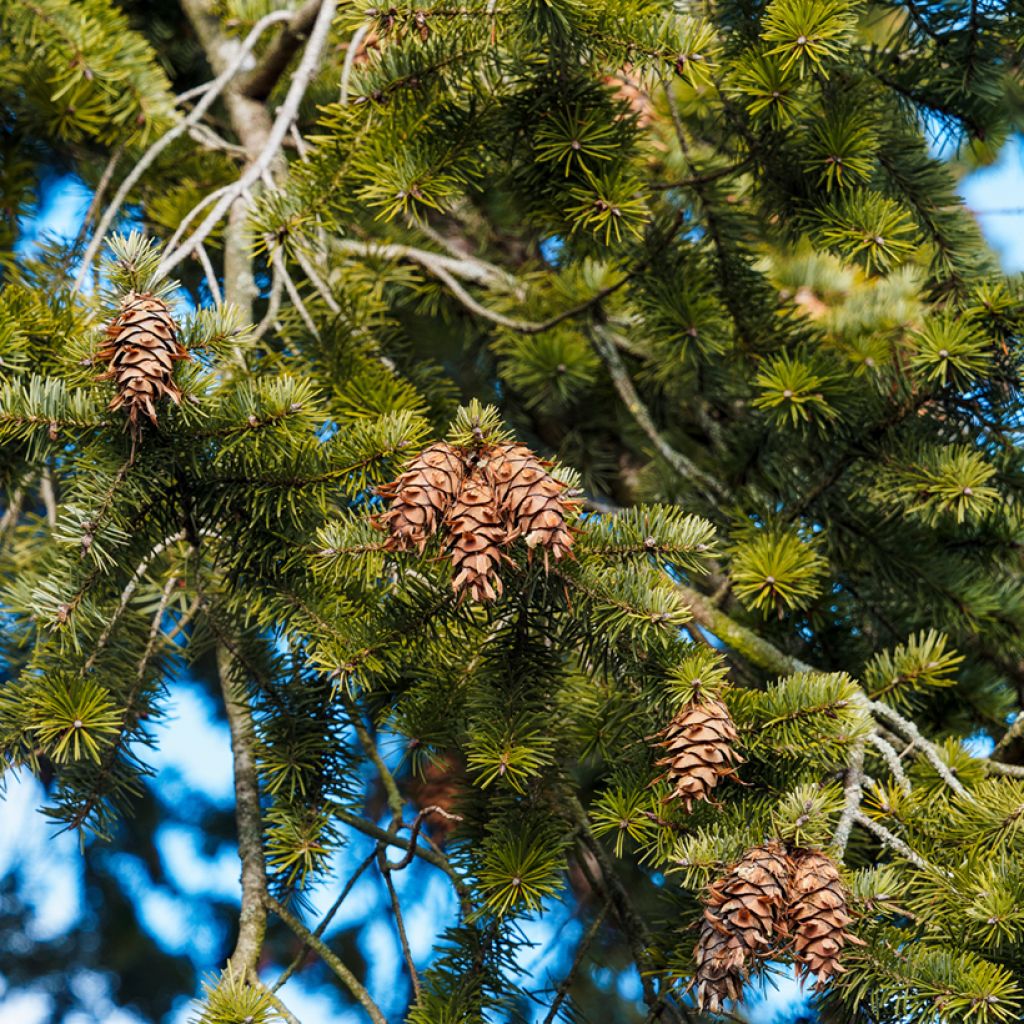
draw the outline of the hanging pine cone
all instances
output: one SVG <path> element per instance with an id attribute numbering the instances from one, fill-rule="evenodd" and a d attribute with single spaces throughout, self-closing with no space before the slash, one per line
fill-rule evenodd
<path id="1" fill-rule="evenodd" d="M 501 522 L 491 485 L 478 468 L 464 479 L 445 522 L 449 535 L 449 550 L 454 568 L 453 588 L 458 595 L 468 594 L 475 602 L 493 602 L 502 593 L 502 584 L 497 572 L 502 557 L 501 546 L 506 540 L 506 531 Z"/>
<path id="2" fill-rule="evenodd" d="M 567 487 L 548 473 L 544 465 L 531 450 L 521 444 L 509 443 L 496 446 L 488 453 L 485 462 L 487 476 L 493 487 L 498 509 L 508 525 L 509 540 L 522 536 L 530 549 L 540 547 L 544 549 L 546 566 L 549 551 L 556 562 L 569 554 L 573 543 L 572 533 L 566 524 L 566 515 L 578 505 L 566 496 Z"/>
<path id="3" fill-rule="evenodd" d="M 671 797 L 680 801 L 689 814 L 695 801 L 702 800 L 712 802 L 711 793 L 724 777 L 737 778 L 735 766 L 745 761 L 733 747 L 739 737 L 728 708 L 720 700 L 697 699 L 684 706 L 661 733 L 658 745 L 666 751 L 666 756 L 656 762 L 657 766 L 668 768 L 662 777 L 668 779 L 672 785 Z"/>
<path id="4" fill-rule="evenodd" d="M 788 916 L 794 943 L 794 956 L 799 974 L 814 976 L 816 990 L 821 990 L 830 977 L 844 970 L 838 960 L 846 943 L 863 945 L 862 941 L 847 931 L 846 927 L 851 921 L 845 889 L 834 861 L 824 853 L 812 850 L 800 850 L 795 853 Z"/>
<path id="5" fill-rule="evenodd" d="M 106 340 L 95 358 L 107 364 L 107 370 L 96 379 L 101 381 L 114 380 L 118 391 L 108 408 L 112 411 L 122 407 L 127 411 L 129 428 L 135 438 L 141 433 L 141 418 L 143 414 L 155 425 L 157 421 L 156 404 L 160 397 L 166 396 L 176 403 L 180 402 L 181 394 L 172 377 L 174 362 L 192 358 L 177 340 L 177 326 L 165 301 L 150 293 L 129 292 L 122 301 L 118 314 L 106 330 Z"/>
<path id="6" fill-rule="evenodd" d="M 380 495 L 391 500 L 390 508 L 377 519 L 378 524 L 389 530 L 391 535 L 387 543 L 389 550 L 398 551 L 415 548 L 421 552 L 430 537 L 435 534 L 459 491 L 465 472 L 465 465 L 459 453 L 445 442 L 438 442 L 425 449 L 396 480 L 378 491 Z"/>
<path id="7" fill-rule="evenodd" d="M 758 961 L 771 953 L 779 936 L 785 932 L 785 912 L 793 863 L 781 844 L 773 841 L 748 851 L 727 873 L 710 887 L 695 955 L 697 966 L 695 977 L 698 1004 L 701 1009 L 718 1012 L 726 999 L 736 1000 L 740 997 L 743 981 Z"/>

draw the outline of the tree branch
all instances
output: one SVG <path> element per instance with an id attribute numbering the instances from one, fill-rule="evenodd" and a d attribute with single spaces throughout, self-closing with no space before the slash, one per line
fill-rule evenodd
<path id="1" fill-rule="evenodd" d="M 614 338 L 608 330 L 600 325 L 594 325 L 590 330 L 593 345 L 605 363 L 617 392 L 636 423 L 651 441 L 659 455 L 684 479 L 690 481 L 714 500 L 725 500 L 728 496 L 724 487 L 716 480 L 702 470 L 686 456 L 674 449 L 659 432 L 649 410 L 640 398 L 617 349 Z"/>
<path id="2" fill-rule="evenodd" d="M 254 979 L 266 931 L 267 878 L 263 847 L 263 833 L 255 750 L 255 735 L 248 703 L 232 680 L 234 669 L 231 653 L 225 645 L 217 644 L 217 665 L 232 745 L 239 857 L 242 865 L 242 889 L 238 939 L 228 964 L 245 978 Z"/>
<path id="3" fill-rule="evenodd" d="M 266 50 L 256 67 L 241 78 L 238 84 L 239 92 L 250 99 L 262 101 L 268 97 L 294 55 L 300 48 L 312 29 L 321 8 L 322 0 L 308 0 L 305 4 L 295 13 Z"/>

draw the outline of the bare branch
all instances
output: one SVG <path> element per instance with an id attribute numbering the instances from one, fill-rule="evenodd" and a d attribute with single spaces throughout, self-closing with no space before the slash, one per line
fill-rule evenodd
<path id="1" fill-rule="evenodd" d="M 871 711 L 877 716 L 885 719 L 907 738 L 923 754 L 946 784 L 959 796 L 966 799 L 971 799 L 970 794 L 941 758 L 936 747 L 923 736 L 915 723 L 903 717 L 887 705 L 877 701 L 872 701 L 869 706 Z"/>
<path id="2" fill-rule="evenodd" d="M 903 768 L 899 752 L 882 736 L 877 731 L 870 735 L 869 740 L 881 754 L 894 778 L 903 790 L 908 793 L 912 791 L 911 783 Z"/>
<path id="3" fill-rule="evenodd" d="M 920 869 L 934 872 L 936 869 L 917 853 L 905 842 L 881 824 L 859 810 L 855 815 L 855 822 L 861 825 L 878 838 L 884 845 L 910 862 Z"/>
<path id="4" fill-rule="evenodd" d="M 852 749 L 849 763 L 846 771 L 844 793 L 844 807 L 836 827 L 833 838 L 833 845 L 837 858 L 841 860 L 844 856 L 852 828 L 861 804 L 864 784 L 864 767 L 866 739 L 856 742 Z"/>
<path id="5" fill-rule="evenodd" d="M 607 914 L 610 904 L 606 901 L 595 916 L 590 926 L 578 946 L 570 969 L 558 987 L 554 998 L 542 1024 L 553 1024 L 556 1018 L 561 1005 L 567 995 L 592 943 L 598 932 Z"/>
<path id="6" fill-rule="evenodd" d="M 274 11 L 260 19 L 246 37 L 234 59 L 221 75 L 216 78 L 190 113 L 180 122 L 169 130 L 148 149 L 122 183 L 104 214 L 84 256 L 82 265 L 74 285 L 74 291 L 79 290 L 92 263 L 114 219 L 131 190 L 163 151 L 199 121 L 217 97 L 240 69 L 261 35 L 270 25 L 288 18 L 287 12 Z"/>
<path id="7" fill-rule="evenodd" d="M 649 410 L 640 398 L 617 349 L 611 333 L 601 325 L 595 325 L 590 330 L 592 341 L 596 350 L 605 363 L 617 392 L 636 423 L 647 436 L 660 456 L 684 479 L 692 482 L 711 498 L 721 501 L 727 498 L 727 491 L 719 482 L 702 470 L 686 456 L 674 449 L 659 432 Z"/>
<path id="8" fill-rule="evenodd" d="M 234 668 L 231 652 L 222 644 L 217 645 L 217 663 L 221 689 L 231 737 L 233 761 L 239 857 L 242 865 L 242 890 L 238 937 L 228 965 L 247 979 L 255 979 L 266 930 L 267 877 L 263 846 L 263 832 L 255 749 L 255 736 L 249 707 L 243 691 L 233 680 Z"/>
<path id="9" fill-rule="evenodd" d="M 306 39 L 316 20 L 322 0 L 309 0 L 295 13 L 263 54 L 257 66 L 241 78 L 238 84 L 238 91 L 248 98 L 261 101 L 267 98 L 292 58 Z"/>
<path id="10" fill-rule="evenodd" d="M 152 563 L 173 544 L 186 539 L 186 532 L 181 530 L 163 539 L 155 545 L 137 566 L 122 592 L 118 606 L 102 632 L 91 654 L 83 667 L 83 672 L 88 672 L 93 666 L 97 658 L 108 642 L 112 633 L 141 581 Z"/>
<path id="11" fill-rule="evenodd" d="M 336 5 L 336 0 L 323 0 L 302 59 L 294 75 L 287 95 L 278 113 L 262 150 L 234 185 L 215 203 L 213 208 L 194 232 L 175 252 L 166 254 L 158 270 L 159 274 L 166 275 L 182 262 L 209 234 L 239 196 L 261 178 L 262 173 L 270 167 L 295 116 L 310 81 L 316 72 L 327 37 Z"/>
<path id="12" fill-rule="evenodd" d="M 419 1001 L 420 995 L 420 982 L 412 956 L 399 900 L 391 876 L 391 871 L 385 853 L 385 846 L 382 842 L 377 844 L 377 862 L 385 885 L 388 892 L 403 955 L 409 973 L 413 991 L 414 1001 Z"/>

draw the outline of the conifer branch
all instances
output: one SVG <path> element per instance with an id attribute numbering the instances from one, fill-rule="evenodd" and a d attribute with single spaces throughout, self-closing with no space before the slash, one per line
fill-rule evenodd
<path id="1" fill-rule="evenodd" d="M 401 823 L 404 809 L 404 802 L 394 777 L 381 756 L 377 747 L 364 722 L 360 710 L 354 700 L 343 687 L 340 692 L 342 700 L 361 745 L 376 769 L 383 785 L 394 821 Z"/>
<path id="2" fill-rule="evenodd" d="M 310 948 L 317 952 L 323 962 L 342 982 L 375 1024 L 388 1024 L 384 1014 L 355 975 L 331 949 L 272 896 L 266 895 L 264 905 L 271 910 Z"/>
<path id="3" fill-rule="evenodd" d="M 738 623 L 722 611 L 712 606 L 704 596 L 682 583 L 676 584 L 695 621 L 754 665 L 780 676 L 816 672 L 814 668 L 798 659 L 783 652 L 751 630 Z"/>

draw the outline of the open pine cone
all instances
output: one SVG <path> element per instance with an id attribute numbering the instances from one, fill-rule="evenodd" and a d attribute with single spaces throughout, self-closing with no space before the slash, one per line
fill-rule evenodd
<path id="1" fill-rule="evenodd" d="M 181 393 L 172 376 L 174 362 L 192 358 L 177 339 L 177 326 L 165 301 L 153 294 L 130 292 L 123 299 L 117 316 L 107 328 L 105 341 L 95 357 L 107 365 L 107 370 L 96 379 L 116 381 L 117 393 L 109 406 L 109 410 L 126 409 L 130 430 L 137 437 L 141 431 L 141 418 L 144 414 L 153 424 L 157 423 L 156 402 L 164 395 L 176 403 L 180 403 Z"/>
<path id="2" fill-rule="evenodd" d="M 566 524 L 566 514 L 577 505 L 566 496 L 567 487 L 548 473 L 544 465 L 530 449 L 520 444 L 510 443 L 495 446 L 487 455 L 485 472 L 493 487 L 499 511 L 507 523 L 510 539 L 522 536 L 530 549 L 541 546 L 545 553 L 545 564 L 549 551 L 556 562 L 570 553 L 573 541 L 571 532 Z"/>
<path id="3" fill-rule="evenodd" d="M 526 446 L 510 443 L 474 449 L 459 448 L 440 441 L 426 448 L 395 481 L 378 489 L 380 495 L 391 502 L 387 510 L 373 521 L 391 534 L 385 546 L 392 551 L 416 549 L 422 552 L 429 539 L 440 531 L 455 568 L 453 587 L 460 596 L 468 593 L 474 601 L 494 601 L 503 592 L 498 570 L 506 549 L 521 536 L 529 549 L 543 548 L 546 568 L 549 552 L 557 561 L 570 554 L 574 538 L 565 518 L 578 504 L 567 496 L 567 486 L 549 475 L 544 464 Z"/>
<path id="4" fill-rule="evenodd" d="M 846 891 L 834 861 L 824 853 L 812 850 L 797 850 L 793 858 L 794 865 L 788 913 L 798 974 L 814 976 L 816 990 L 821 990 L 828 979 L 844 970 L 838 960 L 847 942 L 862 945 L 862 941 L 846 930 L 853 917 L 849 914 Z"/>
<path id="5" fill-rule="evenodd" d="M 466 469 L 461 453 L 444 442 L 438 442 L 426 448 L 393 483 L 379 489 L 380 496 L 391 499 L 390 509 L 378 517 L 378 523 L 389 530 L 388 549 L 394 551 L 416 549 L 422 551 L 427 542 L 437 531 L 459 491 Z"/>
<path id="6" fill-rule="evenodd" d="M 697 966 L 694 978 L 699 1008 L 718 1012 L 726 999 L 739 999 L 744 980 L 757 962 L 771 953 L 779 936 L 785 934 L 785 915 L 788 889 L 793 869 L 792 861 L 781 844 L 773 841 L 752 849 L 723 876 L 710 887 L 695 955 Z"/>
<path id="7" fill-rule="evenodd" d="M 661 733 L 659 744 L 667 754 L 655 763 L 667 769 L 662 778 L 668 779 L 673 786 L 671 798 L 680 800 L 688 814 L 696 800 L 711 802 L 711 794 L 722 778 L 737 778 L 735 766 L 745 761 L 733 747 L 739 737 L 728 708 L 719 700 L 697 699 L 685 705 Z"/>

